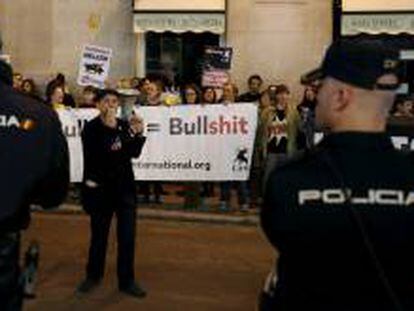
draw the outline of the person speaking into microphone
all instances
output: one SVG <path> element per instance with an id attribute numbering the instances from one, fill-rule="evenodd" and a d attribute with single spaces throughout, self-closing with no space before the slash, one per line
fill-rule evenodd
<path id="1" fill-rule="evenodd" d="M 144 125 L 143 119 L 133 114 L 128 122 L 117 118 L 120 97 L 116 90 L 106 89 L 99 92 L 95 98 L 96 106 L 100 112 L 99 116 L 87 123 L 82 133 L 84 165 L 84 172 L 82 190 L 82 202 L 84 210 L 90 215 L 91 236 L 88 261 L 86 269 L 86 277 L 77 288 L 77 293 L 88 293 L 101 283 L 104 273 L 105 259 L 108 239 L 108 235 L 113 215 L 116 214 L 117 222 L 117 238 L 118 248 L 117 269 L 119 290 L 134 297 L 141 298 L 146 296 L 145 291 L 135 282 L 134 271 L 135 238 L 136 224 L 136 192 L 131 159 L 139 157 L 146 139 L 143 135 Z"/>

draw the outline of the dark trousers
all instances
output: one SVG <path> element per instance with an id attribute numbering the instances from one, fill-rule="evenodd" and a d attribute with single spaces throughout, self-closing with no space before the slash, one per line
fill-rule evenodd
<path id="1" fill-rule="evenodd" d="M 248 199 L 248 193 L 247 182 L 245 181 L 228 181 L 220 183 L 220 201 L 229 202 L 230 202 L 231 192 L 232 187 L 234 187 L 237 189 L 238 203 L 239 205 L 243 205 L 247 203 Z"/>
<path id="2" fill-rule="evenodd" d="M 103 210 L 95 211 L 90 214 L 91 238 L 87 268 L 87 277 L 97 281 L 101 280 L 104 274 L 105 261 L 109 231 L 113 214 L 115 213 L 117 218 L 117 235 L 118 249 L 117 268 L 119 287 L 125 287 L 134 282 L 134 265 L 135 243 L 136 217 L 136 212 L 135 208 L 129 207 L 121 207 L 114 210 Z"/>
<path id="3" fill-rule="evenodd" d="M 12 233 L 10 234 L 0 234 L 0 310 L 8 311 L 18 311 L 22 310 L 23 300 L 23 288 L 19 281 L 20 272 L 19 263 L 20 235 L 17 233 Z"/>
<path id="4" fill-rule="evenodd" d="M 142 193 L 147 200 L 149 200 L 151 193 L 151 187 L 153 190 L 152 194 L 153 193 L 155 197 L 155 201 L 156 200 L 160 199 L 161 196 L 163 191 L 162 183 L 158 181 L 149 182 L 147 181 L 141 181 L 139 185 L 140 189 L 140 193 Z"/>

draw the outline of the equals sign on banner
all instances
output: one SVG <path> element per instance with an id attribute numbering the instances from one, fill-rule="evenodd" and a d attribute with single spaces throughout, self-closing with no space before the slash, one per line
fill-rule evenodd
<path id="1" fill-rule="evenodd" d="M 147 127 L 147 132 L 157 132 L 161 131 L 161 127 L 159 123 L 148 123 L 146 127 Z"/>

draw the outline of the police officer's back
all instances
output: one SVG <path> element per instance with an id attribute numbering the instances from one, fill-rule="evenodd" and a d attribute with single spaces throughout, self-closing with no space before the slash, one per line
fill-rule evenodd
<path id="1" fill-rule="evenodd" d="M 11 86 L 12 82 L 12 72 L 11 67 L 3 62 L 0 62 L 0 185 L 0 295 L 0 304 L 6 310 L 18 310 L 21 298 L 18 294 L 18 263 L 19 231 L 27 227 L 29 220 L 29 205 L 33 203 L 47 208 L 59 205 L 65 196 L 69 179 L 67 146 L 56 114 L 46 106 L 13 90 Z"/>
<path id="2" fill-rule="evenodd" d="M 394 149 L 389 138 L 384 133 L 387 114 L 394 97 L 393 91 L 398 85 L 398 79 L 395 75 L 398 63 L 396 54 L 379 43 L 359 41 L 340 41 L 331 46 L 320 69 L 307 76 L 305 80 L 322 79 L 315 115 L 320 126 L 331 127 L 331 133 L 312 151 L 275 170 L 268 180 L 262 214 L 262 226 L 269 240 L 281 254 L 278 264 L 278 282 L 273 293 L 273 307 L 277 310 L 414 310 L 414 190 L 414 166 L 407 156 Z"/>

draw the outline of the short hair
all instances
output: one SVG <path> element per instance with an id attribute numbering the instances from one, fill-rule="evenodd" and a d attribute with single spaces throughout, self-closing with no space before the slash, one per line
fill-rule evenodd
<path id="1" fill-rule="evenodd" d="M 88 85 L 84 87 L 83 92 L 88 92 L 97 94 L 95 93 L 97 93 L 97 89 L 93 86 L 92 85 Z"/>
<path id="2" fill-rule="evenodd" d="M 94 99 L 95 102 L 99 102 L 100 101 L 107 96 L 110 95 L 117 97 L 119 100 L 121 96 L 120 96 L 119 92 L 114 89 L 111 89 L 107 88 L 109 89 L 98 90 L 96 95 Z"/>
<path id="3" fill-rule="evenodd" d="M 256 74 L 252 75 L 248 78 L 248 82 L 249 86 L 251 84 L 253 80 L 257 80 L 260 81 L 261 85 L 263 82 L 263 80 L 260 75 Z"/>
<path id="4" fill-rule="evenodd" d="M 283 84 L 278 84 L 280 85 L 276 85 L 276 94 L 285 93 L 289 93 L 290 95 L 290 91 L 287 85 Z"/>

